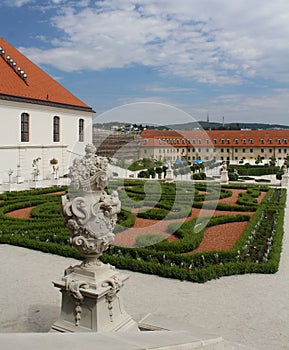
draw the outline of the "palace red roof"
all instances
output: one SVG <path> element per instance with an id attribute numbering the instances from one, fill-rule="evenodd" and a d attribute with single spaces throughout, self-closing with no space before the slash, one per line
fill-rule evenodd
<path id="1" fill-rule="evenodd" d="M 142 132 L 142 140 L 141 145 L 151 147 L 156 146 L 160 147 L 163 146 L 167 146 L 170 144 L 176 147 L 193 146 L 202 146 L 227 147 L 233 146 L 236 147 L 252 147 L 256 146 L 260 147 L 264 146 L 271 147 L 289 146 L 289 130 L 287 129 L 277 130 L 274 129 L 270 130 L 146 130 Z"/>
<path id="2" fill-rule="evenodd" d="M 10 44 L 0 37 L 0 99 L 23 101 L 39 104 L 62 106 L 68 108 L 74 108 L 93 112 L 93 109 L 76 97 L 26 57 Z"/>

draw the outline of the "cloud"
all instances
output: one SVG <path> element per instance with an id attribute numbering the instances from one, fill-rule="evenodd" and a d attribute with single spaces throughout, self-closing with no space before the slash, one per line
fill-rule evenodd
<path id="1" fill-rule="evenodd" d="M 259 0 L 237 0 L 229 2 L 225 0 L 214 1 L 210 0 L 196 1 L 178 0 L 148 0 L 143 2 L 131 0 L 105 0 L 96 2 L 82 1 L 82 7 L 77 6 L 77 2 L 65 2 L 61 8 L 51 19 L 51 24 L 63 34 L 51 41 L 52 46 L 44 50 L 33 47 L 20 49 L 38 64 L 48 64 L 65 71 L 75 71 L 84 69 L 97 71 L 112 68 L 128 67 L 136 64 L 156 67 L 160 74 L 173 75 L 207 84 L 240 84 L 258 77 L 288 82 L 289 30 L 289 3 L 282 0 L 267 2 Z M 54 0 L 55 4 L 61 2 Z"/>
<path id="2" fill-rule="evenodd" d="M 12 7 L 20 7 L 27 4 L 31 3 L 35 3 L 35 0 L 4 0 L 3 6 L 4 5 Z"/>

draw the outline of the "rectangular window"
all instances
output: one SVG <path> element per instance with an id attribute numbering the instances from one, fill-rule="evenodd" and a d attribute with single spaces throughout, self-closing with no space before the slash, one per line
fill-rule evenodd
<path id="1" fill-rule="evenodd" d="M 21 142 L 29 142 L 29 114 L 27 113 L 22 113 L 21 116 Z"/>
<path id="2" fill-rule="evenodd" d="M 57 116 L 56 115 L 53 119 L 53 142 L 59 142 L 60 140 L 60 118 Z"/>
<path id="3" fill-rule="evenodd" d="M 79 126 L 78 130 L 79 142 L 84 142 L 84 119 L 79 119 Z M 148 141 L 144 142 L 147 143 L 147 142 Z"/>

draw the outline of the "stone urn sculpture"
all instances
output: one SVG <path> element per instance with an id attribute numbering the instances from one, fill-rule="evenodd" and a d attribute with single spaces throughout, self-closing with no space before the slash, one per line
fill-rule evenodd
<path id="1" fill-rule="evenodd" d="M 71 180 L 69 193 L 62 196 L 62 208 L 65 224 L 69 228 L 71 245 L 81 252 L 84 258 L 82 263 L 65 270 L 64 276 L 60 282 L 54 282 L 55 287 L 60 288 L 62 295 L 62 305 L 60 318 L 52 327 L 52 331 L 67 332 L 110 331 L 138 331 L 138 326 L 124 310 L 121 303 L 120 292 L 124 282 L 129 277 L 116 271 L 114 267 L 108 264 L 104 264 L 98 259 L 114 240 L 114 230 L 121 205 L 117 191 L 113 191 L 109 195 L 106 190 L 110 177 L 107 158 L 96 155 L 96 148 L 92 145 L 86 145 L 85 154 L 81 159 L 75 159 L 67 174 Z"/>

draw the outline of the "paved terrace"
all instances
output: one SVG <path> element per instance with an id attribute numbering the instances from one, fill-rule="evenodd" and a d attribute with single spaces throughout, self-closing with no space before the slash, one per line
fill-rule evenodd
<path id="1" fill-rule="evenodd" d="M 223 337 L 226 341 L 239 343 L 260 350 L 276 350 L 289 349 L 289 204 L 289 196 L 287 196 L 287 207 L 285 215 L 285 231 L 283 248 L 279 272 L 273 275 L 254 274 L 226 277 L 200 284 L 163 278 L 127 271 L 130 277 L 123 290 L 124 304 L 126 309 L 136 320 L 170 329 L 208 333 Z M 52 286 L 52 281 L 62 276 L 64 269 L 71 265 L 78 264 L 76 260 L 7 245 L 0 245 L 1 286 L 0 293 L 0 333 L 48 332 L 51 326 L 58 317 L 60 309 L 60 292 Z M 238 349 L 227 345 L 226 349 Z"/>

